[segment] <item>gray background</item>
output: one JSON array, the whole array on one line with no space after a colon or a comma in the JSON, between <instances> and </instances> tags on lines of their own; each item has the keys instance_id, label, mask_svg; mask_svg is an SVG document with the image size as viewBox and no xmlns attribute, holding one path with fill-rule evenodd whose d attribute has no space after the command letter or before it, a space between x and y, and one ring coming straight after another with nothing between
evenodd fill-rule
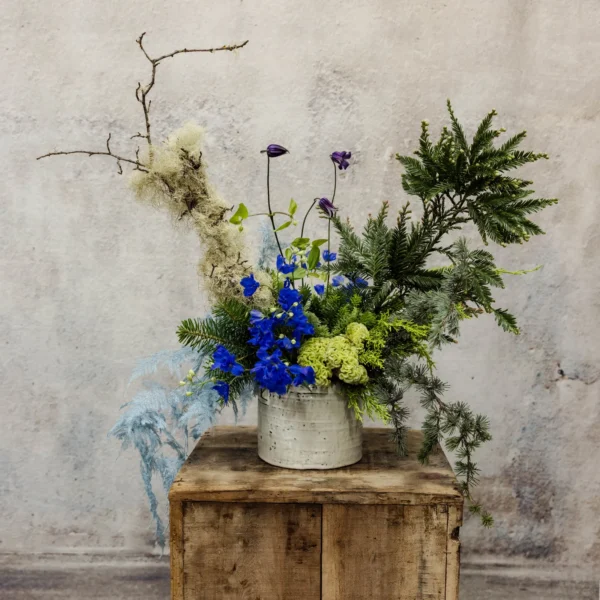
<instances>
[{"instance_id":1,"label":"gray background","mask_svg":"<svg viewBox=\"0 0 600 600\"><path fill-rule=\"evenodd\" d=\"M563 200L537 219L549 233L522 247L492 250L506 269L545 265L541 271L512 280L497 300L518 315L523 333L518 338L502 333L489 318L466 324L460 344L439 355L440 372L452 386L448 397L465 400L491 417L494 439L479 455L483 476L479 495L496 517L496 527L487 533L468 521L463 533L465 561L563 568L588 579L600 565L599 373L598 296L600 134L600 6L597 0L356 0L341 2L130 0L126 2L67 0L7 1L0 17L1 62L0 126L1 272L0 319L2 402L0 438L0 553L152 553L152 528L133 452L121 454L117 442L105 437L130 393L126 384L137 357L177 345L174 332L181 318L203 315L208 307L194 270L201 250L193 233L173 230L167 216L135 203L111 159L66 156L35 163L34 156L58 148L102 148L110 130L115 150L131 151L130 136L144 126L133 92L138 80L148 80L148 66L134 40L147 29L147 47L154 56L185 46L207 46L251 40L238 54L180 56L161 65L153 103L155 136L163 136L192 118L206 128L210 174L225 199L259 208L264 200L264 163L258 151L271 141L287 145L293 153L274 166L274 196L286 204L291 195L301 204L330 191L331 166L326 157L334 149L352 149L355 159L339 187L339 206L358 224L385 199L397 210L405 200L394 153L414 150L421 119L428 118L435 132L443 121L447 96L470 131L491 107L499 111L498 123L511 131L528 130L527 146L552 156L528 171L540 195Z\"/></svg>"}]
</instances>

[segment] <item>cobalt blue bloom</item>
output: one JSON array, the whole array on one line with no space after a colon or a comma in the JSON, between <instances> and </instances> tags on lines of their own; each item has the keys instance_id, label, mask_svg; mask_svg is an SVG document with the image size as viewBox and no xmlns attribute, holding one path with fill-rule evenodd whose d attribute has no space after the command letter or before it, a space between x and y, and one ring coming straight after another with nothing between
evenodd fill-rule
<instances>
[{"instance_id":1,"label":"cobalt blue bloom","mask_svg":"<svg viewBox=\"0 0 600 600\"><path fill-rule=\"evenodd\" d=\"M327 262L332 262L336 260L337 258L337 253L331 251L327 249L323 250L323 260Z\"/></svg>"},{"instance_id":2,"label":"cobalt blue bloom","mask_svg":"<svg viewBox=\"0 0 600 600\"><path fill-rule=\"evenodd\" d=\"M295 324L293 333L294 339L300 339L306 335L314 335L314 327L308 320Z\"/></svg>"},{"instance_id":3,"label":"cobalt blue bloom","mask_svg":"<svg viewBox=\"0 0 600 600\"><path fill-rule=\"evenodd\" d=\"M286 263L284 257L278 254L276 263L277 265L277 270L285 275L293 272L296 267L294 263L288 264Z\"/></svg>"},{"instance_id":4,"label":"cobalt blue bloom","mask_svg":"<svg viewBox=\"0 0 600 600\"><path fill-rule=\"evenodd\" d=\"M273 330L275 323L274 319L270 318L259 318L251 315L251 321L252 325L249 329L251 336L249 340L249 343L262 349L269 349L275 342L275 336Z\"/></svg>"},{"instance_id":5,"label":"cobalt blue bloom","mask_svg":"<svg viewBox=\"0 0 600 600\"><path fill-rule=\"evenodd\" d=\"M254 324L261 320L265 318L262 312L258 310L254 309L250 311L250 324Z\"/></svg>"},{"instance_id":6,"label":"cobalt blue bloom","mask_svg":"<svg viewBox=\"0 0 600 600\"><path fill-rule=\"evenodd\" d=\"M327 218L333 218L335 215L338 209L334 206L333 202L328 199L324 197L320 199L318 203L318 207L323 213Z\"/></svg>"},{"instance_id":7,"label":"cobalt blue bloom","mask_svg":"<svg viewBox=\"0 0 600 600\"><path fill-rule=\"evenodd\" d=\"M236 362L235 356L231 353L223 346L219 344L213 354L213 364L211 368L213 370L218 369L222 371L231 373L235 376L241 375L244 371L244 367L240 364Z\"/></svg>"},{"instance_id":8,"label":"cobalt blue bloom","mask_svg":"<svg viewBox=\"0 0 600 600\"><path fill-rule=\"evenodd\" d=\"M291 340L288 336L280 335L276 343L279 348L286 350L291 350L300 346L299 338L294 337L293 336Z\"/></svg>"},{"instance_id":9,"label":"cobalt blue bloom","mask_svg":"<svg viewBox=\"0 0 600 600\"><path fill-rule=\"evenodd\" d=\"M302 297L299 291L296 290L291 287L289 280L285 280L284 286L280 291L278 297L278 302L281 307L285 310L289 310L293 304L301 301Z\"/></svg>"},{"instance_id":10,"label":"cobalt blue bloom","mask_svg":"<svg viewBox=\"0 0 600 600\"><path fill-rule=\"evenodd\" d=\"M331 154L331 160L338 165L339 170L346 170L349 166L349 162L348 162L351 157L351 152L343 151L338 151Z\"/></svg>"},{"instance_id":11,"label":"cobalt blue bloom","mask_svg":"<svg viewBox=\"0 0 600 600\"><path fill-rule=\"evenodd\" d=\"M213 388L219 395L224 400L224 404L227 405L229 398L229 383L222 381L218 381L213 384Z\"/></svg>"},{"instance_id":12,"label":"cobalt blue bloom","mask_svg":"<svg viewBox=\"0 0 600 600\"><path fill-rule=\"evenodd\" d=\"M244 289L243 293L244 297L251 297L256 291L260 286L260 282L256 281L252 272L250 275L241 279L240 283Z\"/></svg>"},{"instance_id":13,"label":"cobalt blue bloom","mask_svg":"<svg viewBox=\"0 0 600 600\"><path fill-rule=\"evenodd\" d=\"M261 349L257 353L259 360L251 371L254 375L257 382L263 387L272 392L282 395L287 392L287 388L292 382L292 378L285 365L281 360L281 350L277 349L270 355L266 351Z\"/></svg>"},{"instance_id":14,"label":"cobalt blue bloom","mask_svg":"<svg viewBox=\"0 0 600 600\"><path fill-rule=\"evenodd\" d=\"M363 288L368 287L369 284L368 281L360 277L358 277L354 280L354 284L358 287Z\"/></svg>"},{"instance_id":15,"label":"cobalt blue bloom","mask_svg":"<svg viewBox=\"0 0 600 600\"><path fill-rule=\"evenodd\" d=\"M340 275L337 276L334 276L332 279L332 283L333 287L338 287L344 284L344 277Z\"/></svg>"},{"instance_id":16,"label":"cobalt blue bloom","mask_svg":"<svg viewBox=\"0 0 600 600\"><path fill-rule=\"evenodd\" d=\"M261 153L266 153L269 158L275 158L283 155L288 153L289 151L281 145L275 144L270 144L266 150L262 150Z\"/></svg>"},{"instance_id":17,"label":"cobalt blue bloom","mask_svg":"<svg viewBox=\"0 0 600 600\"><path fill-rule=\"evenodd\" d=\"M325 291L325 286L322 284L318 284L314 286L314 288L315 292L319 295L323 295Z\"/></svg>"},{"instance_id":18,"label":"cobalt blue bloom","mask_svg":"<svg viewBox=\"0 0 600 600\"><path fill-rule=\"evenodd\" d=\"M292 365L288 370L294 375L293 384L294 386L307 385L315 385L315 374L313 368L309 366L305 367L298 365Z\"/></svg>"}]
</instances>

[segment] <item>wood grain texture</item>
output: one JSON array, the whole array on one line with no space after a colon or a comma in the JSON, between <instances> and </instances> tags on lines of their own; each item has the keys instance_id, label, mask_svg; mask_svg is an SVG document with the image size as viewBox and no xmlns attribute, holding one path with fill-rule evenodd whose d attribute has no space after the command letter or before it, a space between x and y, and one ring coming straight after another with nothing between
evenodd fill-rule
<instances>
[{"instance_id":1,"label":"wood grain texture","mask_svg":"<svg viewBox=\"0 0 600 600\"><path fill-rule=\"evenodd\" d=\"M428 465L421 465L417 458L417 453L422 441L422 434L418 431L409 431L407 440L408 456L399 457L389 437L389 430L381 428L364 428L363 459L355 465L330 471L297 471L278 468L263 462L257 457L257 435L255 427L215 427L202 437L175 479L169 495L171 500L182 501L293 503L406 504L412 505L431 504L451 504L462 507L463 499L457 488L455 477L441 448L432 455Z\"/></svg>"},{"instance_id":2,"label":"wood grain texture","mask_svg":"<svg viewBox=\"0 0 600 600\"><path fill-rule=\"evenodd\" d=\"M184 504L184 556L183 573L185 585L183 600L320 600L321 540L321 507L312 505L284 504L226 504L195 502Z\"/></svg>"},{"instance_id":3,"label":"wood grain texture","mask_svg":"<svg viewBox=\"0 0 600 600\"><path fill-rule=\"evenodd\" d=\"M462 524L462 507L450 506L448 509L448 525L447 548L446 569L445 600L459 600L460 557L460 550L459 529Z\"/></svg>"},{"instance_id":4,"label":"wood grain texture","mask_svg":"<svg viewBox=\"0 0 600 600\"><path fill-rule=\"evenodd\" d=\"M447 506L395 506L391 505L367 506L330 505L323 507L323 529L322 600L445 600L446 576L446 552L448 517Z\"/></svg>"},{"instance_id":5,"label":"wood grain texture","mask_svg":"<svg viewBox=\"0 0 600 600\"><path fill-rule=\"evenodd\" d=\"M175 501L170 501L170 515L169 519L170 525L169 533L170 537L170 562L171 584L171 600L183 600L184 596L183 561L184 548L183 531L183 506L181 502Z\"/></svg>"}]
</instances>

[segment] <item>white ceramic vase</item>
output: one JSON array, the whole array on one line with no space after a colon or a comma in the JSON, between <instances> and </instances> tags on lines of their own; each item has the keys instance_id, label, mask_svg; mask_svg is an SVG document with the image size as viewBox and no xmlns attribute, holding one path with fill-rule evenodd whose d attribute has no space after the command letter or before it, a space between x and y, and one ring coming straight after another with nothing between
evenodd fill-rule
<instances>
[{"instance_id":1,"label":"white ceramic vase","mask_svg":"<svg viewBox=\"0 0 600 600\"><path fill-rule=\"evenodd\" d=\"M317 388L291 388L287 394L282 396L264 391L259 395L258 410L258 453L260 458L269 464L290 469L332 469L350 465L359 461L362 456L362 423L355 419L353 410L349 409L347 399L336 386Z\"/></svg>"}]
</instances>

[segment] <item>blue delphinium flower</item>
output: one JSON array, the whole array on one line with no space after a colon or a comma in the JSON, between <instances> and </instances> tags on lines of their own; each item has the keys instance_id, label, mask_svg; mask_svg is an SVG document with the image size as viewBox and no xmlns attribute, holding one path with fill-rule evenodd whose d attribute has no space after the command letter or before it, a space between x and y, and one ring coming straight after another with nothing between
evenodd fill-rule
<instances>
[{"instance_id":1,"label":"blue delphinium flower","mask_svg":"<svg viewBox=\"0 0 600 600\"><path fill-rule=\"evenodd\" d=\"M249 340L249 343L260 348L269 349L275 342L275 336L273 330L276 321L272 318L265 318L260 311L254 310L251 312L250 319L251 325L249 329L251 336Z\"/></svg>"},{"instance_id":2,"label":"blue delphinium flower","mask_svg":"<svg viewBox=\"0 0 600 600\"><path fill-rule=\"evenodd\" d=\"M276 144L270 144L266 149L261 151L261 153L266 153L269 158L275 158L283 155L289 153L287 149L280 145Z\"/></svg>"},{"instance_id":3,"label":"blue delphinium flower","mask_svg":"<svg viewBox=\"0 0 600 600\"><path fill-rule=\"evenodd\" d=\"M313 368L309 366L305 367L298 365L293 365L288 369L294 377L293 382L292 382L294 386L307 385L315 385L315 374Z\"/></svg>"},{"instance_id":4,"label":"blue delphinium flower","mask_svg":"<svg viewBox=\"0 0 600 600\"><path fill-rule=\"evenodd\" d=\"M344 277L340 275L339 275L332 277L332 283L333 287L338 287L344 284Z\"/></svg>"},{"instance_id":5,"label":"blue delphinium flower","mask_svg":"<svg viewBox=\"0 0 600 600\"><path fill-rule=\"evenodd\" d=\"M224 400L224 404L227 405L229 398L229 384L224 381L218 381L213 384L213 388L219 395Z\"/></svg>"},{"instance_id":6,"label":"blue delphinium flower","mask_svg":"<svg viewBox=\"0 0 600 600\"><path fill-rule=\"evenodd\" d=\"M332 262L336 260L337 258L337 253L333 252L332 252L328 249L324 249L322 254L323 256L323 260L327 262Z\"/></svg>"},{"instance_id":7,"label":"blue delphinium flower","mask_svg":"<svg viewBox=\"0 0 600 600\"><path fill-rule=\"evenodd\" d=\"M231 373L235 376L241 375L244 371L244 367L240 364L236 362L235 356L231 353L222 345L218 345L212 356L213 360L212 370L218 369L222 371Z\"/></svg>"},{"instance_id":8,"label":"blue delphinium flower","mask_svg":"<svg viewBox=\"0 0 600 600\"><path fill-rule=\"evenodd\" d=\"M299 339L305 335L314 335L314 327L308 320L301 306L292 307L288 313L287 325L293 327L293 335L295 339Z\"/></svg>"},{"instance_id":9,"label":"blue delphinium flower","mask_svg":"<svg viewBox=\"0 0 600 600\"><path fill-rule=\"evenodd\" d=\"M279 292L278 298L278 302L281 307L285 310L289 310L294 303L299 303L302 298L300 292L294 289L290 286L290 282L286 279L284 286Z\"/></svg>"},{"instance_id":10,"label":"blue delphinium flower","mask_svg":"<svg viewBox=\"0 0 600 600\"><path fill-rule=\"evenodd\" d=\"M281 254L277 256L276 263L278 271L285 275L293 272L296 267L295 263L287 263Z\"/></svg>"},{"instance_id":11,"label":"blue delphinium flower","mask_svg":"<svg viewBox=\"0 0 600 600\"><path fill-rule=\"evenodd\" d=\"M324 284L316 284L314 287L314 291L319 295L323 295L325 291L325 287Z\"/></svg>"},{"instance_id":12,"label":"blue delphinium flower","mask_svg":"<svg viewBox=\"0 0 600 600\"><path fill-rule=\"evenodd\" d=\"M260 283L255 280L253 272L250 275L241 279L240 283L244 289L243 293L244 297L251 297L256 291L260 287Z\"/></svg>"},{"instance_id":13,"label":"blue delphinium flower","mask_svg":"<svg viewBox=\"0 0 600 600\"><path fill-rule=\"evenodd\" d=\"M272 392L282 395L287 392L287 388L292 382L292 378L288 371L286 366L281 359L281 350L277 349L270 356L267 351L261 349L257 353L259 360L251 371L254 375L257 382L263 387Z\"/></svg>"},{"instance_id":14,"label":"blue delphinium flower","mask_svg":"<svg viewBox=\"0 0 600 600\"><path fill-rule=\"evenodd\" d=\"M340 170L346 170L349 166L349 162L348 162L351 157L351 152L343 151L336 151L331 154L331 160L336 164Z\"/></svg>"},{"instance_id":15,"label":"blue delphinium flower","mask_svg":"<svg viewBox=\"0 0 600 600\"><path fill-rule=\"evenodd\" d=\"M351 278L349 277L350 281L346 286L345 285L346 289L351 290L355 288L364 288L368 287L369 284L367 280L363 278L359 277Z\"/></svg>"},{"instance_id":16,"label":"blue delphinium flower","mask_svg":"<svg viewBox=\"0 0 600 600\"><path fill-rule=\"evenodd\" d=\"M290 339L288 336L281 334L277 340L276 343L278 347L284 350L291 350L300 346L299 340L294 337Z\"/></svg>"},{"instance_id":17,"label":"blue delphinium flower","mask_svg":"<svg viewBox=\"0 0 600 600\"><path fill-rule=\"evenodd\" d=\"M333 202L328 199L324 197L320 199L318 203L318 207L325 216L332 219L335 215L338 209L334 206Z\"/></svg>"}]
</instances>

